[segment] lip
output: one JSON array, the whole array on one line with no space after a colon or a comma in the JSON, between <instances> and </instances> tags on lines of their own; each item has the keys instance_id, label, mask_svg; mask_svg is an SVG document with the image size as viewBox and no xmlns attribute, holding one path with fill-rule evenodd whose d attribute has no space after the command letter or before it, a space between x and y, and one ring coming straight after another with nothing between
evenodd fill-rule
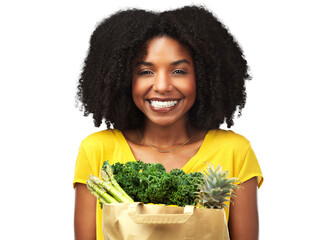
<instances>
[{"instance_id":1,"label":"lip","mask_svg":"<svg viewBox=\"0 0 320 240\"><path fill-rule=\"evenodd\" d=\"M149 98L151 99L147 99L147 101L146 101L148 106L152 111L160 113L166 113L172 111L178 106L181 101L181 99L167 98ZM155 107L151 105L151 100L156 101L179 101L175 105L171 107L161 108Z\"/></svg>"},{"instance_id":2,"label":"lip","mask_svg":"<svg viewBox=\"0 0 320 240\"><path fill-rule=\"evenodd\" d=\"M146 100L150 102L151 101L178 101L182 99L180 98L160 98L154 97L156 98L149 98Z\"/></svg>"}]
</instances>

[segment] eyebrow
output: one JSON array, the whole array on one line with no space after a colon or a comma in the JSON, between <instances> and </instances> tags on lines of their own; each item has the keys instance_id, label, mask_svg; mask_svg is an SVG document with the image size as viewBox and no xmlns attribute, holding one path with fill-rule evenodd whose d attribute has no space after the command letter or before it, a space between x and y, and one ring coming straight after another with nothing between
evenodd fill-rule
<instances>
[{"instance_id":1,"label":"eyebrow","mask_svg":"<svg viewBox=\"0 0 320 240\"><path fill-rule=\"evenodd\" d=\"M191 65L189 61L185 59L181 59L183 60L178 60L171 63L170 65L173 66L180 65L178 64L185 63ZM154 64L150 62L139 61L141 62L137 62L136 66L141 65L149 66L153 66Z\"/></svg>"},{"instance_id":2,"label":"eyebrow","mask_svg":"<svg viewBox=\"0 0 320 240\"><path fill-rule=\"evenodd\" d=\"M181 59L183 60L179 60L172 63L170 65L174 66L179 64L184 63L191 65L189 61L185 59Z\"/></svg>"}]
</instances>

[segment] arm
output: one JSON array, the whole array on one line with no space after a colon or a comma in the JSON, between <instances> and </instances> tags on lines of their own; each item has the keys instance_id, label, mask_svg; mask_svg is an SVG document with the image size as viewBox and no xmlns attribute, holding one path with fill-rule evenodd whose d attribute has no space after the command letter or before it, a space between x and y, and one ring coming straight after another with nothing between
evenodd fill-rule
<instances>
[{"instance_id":1,"label":"arm","mask_svg":"<svg viewBox=\"0 0 320 240\"><path fill-rule=\"evenodd\" d=\"M257 178L255 177L241 184L241 188L235 191L236 196L232 200L234 204L230 203L229 229L230 237L231 240L258 240L259 224L257 202Z\"/></svg>"},{"instance_id":2,"label":"arm","mask_svg":"<svg viewBox=\"0 0 320 240\"><path fill-rule=\"evenodd\" d=\"M75 189L75 205L74 222L75 240L96 240L96 198L90 193L85 184L77 183Z\"/></svg>"}]
</instances>

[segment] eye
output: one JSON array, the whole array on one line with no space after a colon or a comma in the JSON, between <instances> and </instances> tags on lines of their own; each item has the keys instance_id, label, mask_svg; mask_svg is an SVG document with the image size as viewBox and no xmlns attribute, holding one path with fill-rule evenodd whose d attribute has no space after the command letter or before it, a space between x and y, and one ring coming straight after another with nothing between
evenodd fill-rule
<instances>
[{"instance_id":1,"label":"eye","mask_svg":"<svg viewBox=\"0 0 320 240\"><path fill-rule=\"evenodd\" d=\"M182 70L175 70L174 69L173 74L183 74L181 75L186 74L188 73Z\"/></svg>"},{"instance_id":2,"label":"eye","mask_svg":"<svg viewBox=\"0 0 320 240\"><path fill-rule=\"evenodd\" d=\"M149 70L144 70L140 72L139 71L138 75L146 75L153 74L153 72Z\"/></svg>"}]
</instances>

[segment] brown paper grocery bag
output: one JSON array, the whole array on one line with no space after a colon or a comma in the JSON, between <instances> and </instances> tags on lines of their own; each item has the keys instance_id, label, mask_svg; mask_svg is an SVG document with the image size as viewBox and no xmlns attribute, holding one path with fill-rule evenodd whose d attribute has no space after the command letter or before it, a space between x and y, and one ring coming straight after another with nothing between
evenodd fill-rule
<instances>
[{"instance_id":1,"label":"brown paper grocery bag","mask_svg":"<svg viewBox=\"0 0 320 240\"><path fill-rule=\"evenodd\" d=\"M213 209L197 208L193 206L180 207L156 205L152 205L135 202L136 203L126 203L104 204L103 209L103 220L102 227L105 240L161 240L165 239L184 240L229 240L229 236L224 209Z\"/></svg>"}]
</instances>

